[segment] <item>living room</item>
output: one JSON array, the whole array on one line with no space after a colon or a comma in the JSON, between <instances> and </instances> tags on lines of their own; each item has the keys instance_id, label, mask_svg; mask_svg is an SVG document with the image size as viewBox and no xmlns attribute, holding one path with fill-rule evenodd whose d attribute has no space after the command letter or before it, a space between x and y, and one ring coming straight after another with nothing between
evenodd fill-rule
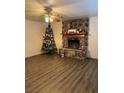
<instances>
[{"instance_id":1,"label":"living room","mask_svg":"<svg viewBox=\"0 0 124 93\"><path fill-rule=\"evenodd\" d=\"M25 65L26 71L26 76L25 80L26 84L26 93L66 93L64 92L70 93L74 92L75 93L97 93L98 91L98 1L96 0L95 1L89 0L67 0L69 1L62 0L58 1L52 0L53 1L45 0L26 0L26 7L25 11L26 15L25 24L25 53L26 61ZM78 10L81 9L80 11L75 11Z\"/></svg>"}]
</instances>

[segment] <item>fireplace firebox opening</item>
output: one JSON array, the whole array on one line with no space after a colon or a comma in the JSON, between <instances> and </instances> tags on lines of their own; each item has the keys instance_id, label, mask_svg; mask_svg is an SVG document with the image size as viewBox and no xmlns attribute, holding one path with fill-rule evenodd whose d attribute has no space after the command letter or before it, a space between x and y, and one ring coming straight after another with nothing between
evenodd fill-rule
<instances>
[{"instance_id":1,"label":"fireplace firebox opening","mask_svg":"<svg viewBox=\"0 0 124 93\"><path fill-rule=\"evenodd\" d=\"M79 40L74 38L70 39L68 39L68 48L77 49L79 49Z\"/></svg>"}]
</instances>

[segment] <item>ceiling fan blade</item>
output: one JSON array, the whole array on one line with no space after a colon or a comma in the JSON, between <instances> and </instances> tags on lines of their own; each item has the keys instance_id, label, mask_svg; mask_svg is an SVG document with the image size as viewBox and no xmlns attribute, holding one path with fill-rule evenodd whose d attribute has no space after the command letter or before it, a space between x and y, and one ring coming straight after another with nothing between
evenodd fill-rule
<instances>
[{"instance_id":1,"label":"ceiling fan blade","mask_svg":"<svg viewBox=\"0 0 124 93\"><path fill-rule=\"evenodd\" d=\"M52 18L53 20L58 22L62 21L62 17L60 16L55 15L57 16L52 16Z\"/></svg>"},{"instance_id":2,"label":"ceiling fan blade","mask_svg":"<svg viewBox=\"0 0 124 93\"><path fill-rule=\"evenodd\" d=\"M37 0L37 2L39 2L42 6L43 8L44 6L44 12L42 16L43 17L44 17L48 16L52 18L53 20L58 22L62 20L62 15L61 17L58 13L54 12L54 8L52 7L56 6L53 4L55 3L54 0Z\"/></svg>"},{"instance_id":3,"label":"ceiling fan blade","mask_svg":"<svg viewBox=\"0 0 124 93\"><path fill-rule=\"evenodd\" d=\"M54 7L53 0L37 0L38 4L39 3L44 7L49 7L53 8Z\"/></svg>"}]
</instances>

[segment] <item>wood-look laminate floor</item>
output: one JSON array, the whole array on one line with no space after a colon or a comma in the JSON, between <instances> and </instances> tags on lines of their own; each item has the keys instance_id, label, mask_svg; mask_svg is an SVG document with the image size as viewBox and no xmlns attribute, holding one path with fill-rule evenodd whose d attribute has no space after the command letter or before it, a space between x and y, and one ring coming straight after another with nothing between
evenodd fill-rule
<instances>
[{"instance_id":1,"label":"wood-look laminate floor","mask_svg":"<svg viewBox=\"0 0 124 93\"><path fill-rule=\"evenodd\" d=\"M60 58L58 55L54 54L52 55L38 55L33 57L27 58L26 59L26 67L25 88L26 93L98 93L98 61L94 59L87 59L83 62L76 59L68 58Z\"/></svg>"}]
</instances>

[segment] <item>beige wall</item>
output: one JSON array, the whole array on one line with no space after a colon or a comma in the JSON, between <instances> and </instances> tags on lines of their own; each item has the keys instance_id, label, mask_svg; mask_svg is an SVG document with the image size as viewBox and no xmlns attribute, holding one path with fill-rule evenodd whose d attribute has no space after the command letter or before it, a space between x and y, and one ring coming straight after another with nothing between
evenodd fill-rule
<instances>
[{"instance_id":1,"label":"beige wall","mask_svg":"<svg viewBox=\"0 0 124 93\"><path fill-rule=\"evenodd\" d=\"M91 17L90 19L89 26L90 24L89 29L88 45L88 51L87 56L93 58L98 58L98 17L97 16L95 17ZM61 36L62 28L62 22L58 22L60 23L56 23L52 24L53 32L54 30L55 39L57 46L57 48L61 48L62 46L62 34Z\"/></svg>"},{"instance_id":2,"label":"beige wall","mask_svg":"<svg viewBox=\"0 0 124 93\"><path fill-rule=\"evenodd\" d=\"M55 22L57 23L52 23L52 27L54 35L54 37L57 48L62 48L62 22Z\"/></svg>"},{"instance_id":3,"label":"beige wall","mask_svg":"<svg viewBox=\"0 0 124 93\"><path fill-rule=\"evenodd\" d=\"M98 16L94 17L91 17L90 20L89 35L88 42L88 57L97 58L98 58Z\"/></svg>"},{"instance_id":4,"label":"beige wall","mask_svg":"<svg viewBox=\"0 0 124 93\"><path fill-rule=\"evenodd\" d=\"M38 22L27 20L26 19L25 28L26 28L25 33L26 37L25 35L25 56L28 57L42 53L41 51L42 41L43 41L42 39L45 32L45 29L47 25L44 23ZM97 58L98 58L98 18L97 16L95 17L91 17L90 20L89 34L88 43L88 57ZM54 33L54 37L57 47L57 48L61 48L62 46L62 22L58 22L56 23L52 23L53 33Z\"/></svg>"},{"instance_id":5,"label":"beige wall","mask_svg":"<svg viewBox=\"0 0 124 93\"><path fill-rule=\"evenodd\" d=\"M25 57L28 57L36 55L41 53L42 39L45 29L46 25L47 24L39 22L28 20L26 20L25 23Z\"/></svg>"},{"instance_id":6,"label":"beige wall","mask_svg":"<svg viewBox=\"0 0 124 93\"><path fill-rule=\"evenodd\" d=\"M28 57L33 56L38 54L43 53L41 50L43 38L43 36L45 33L45 29L47 25L46 23L36 22L37 21L26 20L25 23L25 57ZM62 46L62 34L61 36L62 28L62 22L58 22L56 23L52 23L52 25L54 36L55 41L57 48L61 48Z\"/></svg>"}]
</instances>

